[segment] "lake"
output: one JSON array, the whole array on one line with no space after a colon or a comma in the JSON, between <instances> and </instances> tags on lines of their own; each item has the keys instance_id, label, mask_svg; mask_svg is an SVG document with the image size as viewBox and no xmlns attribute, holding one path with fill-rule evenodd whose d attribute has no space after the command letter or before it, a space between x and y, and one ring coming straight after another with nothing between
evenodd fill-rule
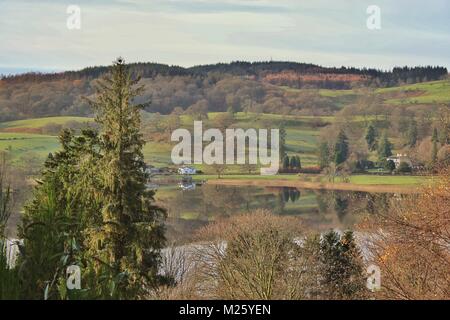
<instances>
[{"instance_id":1,"label":"lake","mask_svg":"<svg viewBox=\"0 0 450 320\"><path fill-rule=\"evenodd\" d=\"M194 241L196 230L219 218L223 218L242 213L250 212L256 209L270 209L274 214L296 216L308 231L322 231L330 229L352 229L364 215L387 211L392 198L400 198L399 195L383 193L374 193L343 191L317 190L300 189L287 187L226 186L204 184L184 190L175 185L158 186L155 198L160 206L166 208L168 214L167 225L167 237L169 242L174 242L178 244L185 244Z\"/></svg>"}]
</instances>

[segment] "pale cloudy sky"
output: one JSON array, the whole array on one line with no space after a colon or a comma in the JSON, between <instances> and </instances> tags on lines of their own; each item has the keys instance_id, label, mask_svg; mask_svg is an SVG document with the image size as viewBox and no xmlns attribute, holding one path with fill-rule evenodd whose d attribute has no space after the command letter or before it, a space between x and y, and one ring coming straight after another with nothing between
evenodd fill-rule
<instances>
[{"instance_id":1,"label":"pale cloudy sky","mask_svg":"<svg viewBox=\"0 0 450 320\"><path fill-rule=\"evenodd\" d=\"M148 61L188 66L192 65L240 60L256 61L273 59L315 63L328 66L362 66L382 68L390 68L396 65L442 65L450 68L450 0L277 0L73 0L0 0L0 72L6 70L60 70L77 69L94 65L106 65L120 55L125 57L129 62ZM81 9L81 30L68 30L66 26L67 15L66 10L69 4L78 5ZM369 30L366 26L367 15L366 10L369 5L378 5L381 10L381 30Z\"/></svg>"}]
</instances>

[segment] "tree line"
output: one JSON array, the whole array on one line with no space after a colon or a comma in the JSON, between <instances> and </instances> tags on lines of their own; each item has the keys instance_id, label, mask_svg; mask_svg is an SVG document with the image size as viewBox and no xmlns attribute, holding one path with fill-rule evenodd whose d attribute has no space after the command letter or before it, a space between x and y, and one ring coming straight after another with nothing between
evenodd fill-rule
<instances>
[{"instance_id":1,"label":"tree line","mask_svg":"<svg viewBox=\"0 0 450 320\"><path fill-rule=\"evenodd\" d=\"M131 75L145 78L145 88L142 99L149 99L153 102L147 111L168 114L177 108L194 112L205 109L212 111L225 111L231 106L237 111L245 111L290 114L327 115L335 113L341 106L336 100L319 94L318 89L322 88L335 89L348 89L354 86L374 86L379 87L426 81L437 80L447 75L447 69L440 67L410 67L396 68L391 71L383 71L371 69L342 68L327 68L310 64L273 61L269 62L235 62L228 64L205 65L185 68L154 63L136 63L128 65ZM91 115L93 111L83 96L93 96L95 92L95 84L98 79L110 71L110 67L101 66L85 68L79 71L71 71L49 74L32 73L3 77L0 81L0 121L5 121L35 117L63 115L73 115L82 116ZM298 92L286 90L278 86L312 89Z\"/></svg>"}]
</instances>

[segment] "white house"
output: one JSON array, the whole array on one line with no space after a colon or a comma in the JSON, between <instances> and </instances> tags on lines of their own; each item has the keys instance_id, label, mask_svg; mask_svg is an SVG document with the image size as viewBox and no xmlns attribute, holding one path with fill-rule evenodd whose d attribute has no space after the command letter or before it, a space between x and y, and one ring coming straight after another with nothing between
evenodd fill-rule
<instances>
[{"instance_id":1,"label":"white house","mask_svg":"<svg viewBox=\"0 0 450 320\"><path fill-rule=\"evenodd\" d=\"M395 156L391 156L386 159L388 161L393 161L397 169L400 164L400 163L404 162L408 164L411 168L413 166L412 163L411 159L405 154L398 154Z\"/></svg>"},{"instance_id":2,"label":"white house","mask_svg":"<svg viewBox=\"0 0 450 320\"><path fill-rule=\"evenodd\" d=\"M178 168L178 172L179 174L188 175L192 175L196 174L196 169L192 167L187 167L186 166Z\"/></svg>"}]
</instances>

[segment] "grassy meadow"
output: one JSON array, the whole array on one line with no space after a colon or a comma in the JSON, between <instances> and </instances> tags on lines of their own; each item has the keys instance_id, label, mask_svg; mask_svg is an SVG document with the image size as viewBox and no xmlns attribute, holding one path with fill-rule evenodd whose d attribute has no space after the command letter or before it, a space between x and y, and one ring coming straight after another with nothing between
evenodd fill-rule
<instances>
[{"instance_id":1,"label":"grassy meadow","mask_svg":"<svg viewBox=\"0 0 450 320\"><path fill-rule=\"evenodd\" d=\"M313 117L291 116L284 116L272 114L247 114L240 112L235 114L234 128L241 128L245 129L250 128L267 128L272 127L276 128L281 122L285 122L286 136L286 146L288 155L300 155L302 162L302 166L307 167L316 166L317 162L316 147L319 135L319 128L314 128L314 123L317 119ZM146 161L156 166L167 166L171 161L170 156L172 148L176 143L148 142L144 148L144 154ZM193 130L193 120L191 116L184 115L180 117L182 127ZM214 119L220 114L216 112L212 112L208 114L208 119L204 120L204 127L208 125L214 126ZM242 173L243 169L237 165L233 165L228 168L227 173ZM196 165L197 168L203 171L211 171L210 167L203 165Z\"/></svg>"},{"instance_id":2,"label":"grassy meadow","mask_svg":"<svg viewBox=\"0 0 450 320\"><path fill-rule=\"evenodd\" d=\"M29 119L12 121L0 123L0 130L9 129L25 130L30 129L37 129L42 128L50 124L65 125L71 122L78 122L80 123L91 122L94 120L91 118L72 116L57 116L55 117L48 117Z\"/></svg>"},{"instance_id":3,"label":"grassy meadow","mask_svg":"<svg viewBox=\"0 0 450 320\"><path fill-rule=\"evenodd\" d=\"M387 103L404 105L407 104L425 104L446 103L450 103L450 80L442 80L440 81L436 81L407 85L401 87L397 87L378 89L377 92L381 94L393 94L405 95L403 97L387 99Z\"/></svg>"},{"instance_id":4,"label":"grassy meadow","mask_svg":"<svg viewBox=\"0 0 450 320\"><path fill-rule=\"evenodd\" d=\"M391 175L393 176L381 175L357 174L349 177L349 183L363 185L416 185L425 184L430 181L430 178L425 176L407 176ZM253 175L239 174L231 174L229 175L223 175L221 179L244 180L274 180L301 181L309 181L314 175L281 174L274 176L254 174ZM217 175L204 174L194 176L199 180L206 180L217 179ZM321 177L317 182L327 183L327 177ZM342 182L340 178L336 178L335 182Z\"/></svg>"},{"instance_id":5,"label":"grassy meadow","mask_svg":"<svg viewBox=\"0 0 450 320\"><path fill-rule=\"evenodd\" d=\"M445 80L433 81L393 87L375 89L375 94L382 98L387 104L398 105L431 104L450 103L450 80ZM355 102L359 94L356 89L342 90L337 90L322 89L317 90L322 97L333 98L337 106L343 106L349 103ZM298 89L286 87L282 87L289 92L302 91L306 91L310 89Z\"/></svg>"},{"instance_id":6,"label":"grassy meadow","mask_svg":"<svg viewBox=\"0 0 450 320\"><path fill-rule=\"evenodd\" d=\"M59 147L59 143L57 135L34 133L30 132L40 132L40 130L50 124L54 124L64 126L73 122L82 123L91 122L92 118L78 117L48 117L42 118L20 120L0 123L0 151L7 151L13 163L22 164L31 158L35 158L37 162L43 162L49 153L56 151Z\"/></svg>"}]
</instances>

